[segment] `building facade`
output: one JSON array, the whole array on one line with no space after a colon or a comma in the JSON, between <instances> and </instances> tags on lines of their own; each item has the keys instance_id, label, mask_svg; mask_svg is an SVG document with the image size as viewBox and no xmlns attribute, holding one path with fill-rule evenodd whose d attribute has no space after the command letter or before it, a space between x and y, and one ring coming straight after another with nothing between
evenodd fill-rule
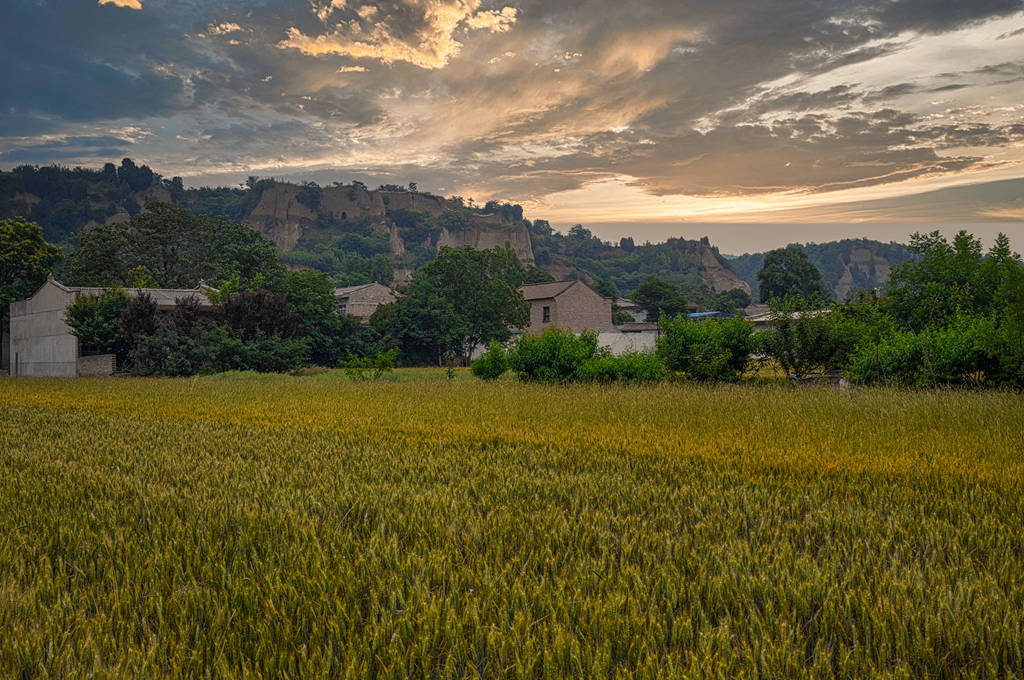
<instances>
[{"instance_id":1,"label":"building facade","mask_svg":"<svg viewBox=\"0 0 1024 680\"><path fill-rule=\"evenodd\" d=\"M580 280L565 281L524 285L519 289L531 306L529 326L524 330L529 333L539 335L545 328L554 327L570 330L576 333L586 330L602 332L615 330L612 319L612 300L602 296Z\"/></svg>"},{"instance_id":2,"label":"building facade","mask_svg":"<svg viewBox=\"0 0 1024 680\"><path fill-rule=\"evenodd\" d=\"M31 376L74 377L81 375L96 375L106 371L100 367L113 367L112 360L82 356L79 341L65 321L67 309L80 298L104 293L108 289L92 287L69 287L58 282L51 276L30 298L10 304L9 372L11 376ZM156 304L158 310L172 310L179 299L195 296L203 307L211 307L207 294L211 289L201 285L195 289L124 289L128 295L134 297L143 293L148 294Z\"/></svg>"},{"instance_id":3,"label":"building facade","mask_svg":"<svg viewBox=\"0 0 1024 680\"><path fill-rule=\"evenodd\" d=\"M337 303L336 309L338 314L355 316L359 318L362 323L366 324L379 305L395 302L397 298L393 290L379 283L371 283L363 285L335 288L334 293Z\"/></svg>"}]
</instances>

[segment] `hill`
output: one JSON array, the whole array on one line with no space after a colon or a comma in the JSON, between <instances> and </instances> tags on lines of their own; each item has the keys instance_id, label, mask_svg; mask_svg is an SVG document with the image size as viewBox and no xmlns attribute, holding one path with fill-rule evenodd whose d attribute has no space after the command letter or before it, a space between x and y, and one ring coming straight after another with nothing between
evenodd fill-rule
<instances>
[{"instance_id":1,"label":"hill","mask_svg":"<svg viewBox=\"0 0 1024 680\"><path fill-rule=\"evenodd\" d=\"M406 281L415 269L430 261L441 246L488 248L509 243L523 263L540 267L556 278L580 277L592 281L607 279L624 295L652 274L683 286L693 299L748 285L734 274L727 260L706 240L671 239L663 244L634 246L631 239L624 239L617 245L601 241L580 225L565 235L555 232L545 220L526 220L519 205L490 201L481 208L458 197L446 198L415 190L415 186L385 185L373 190L358 182L321 187L313 183L297 184L252 177L241 187L185 188L180 177L167 178L126 158L119 167L109 162L101 169L23 166L0 172L0 217L22 215L41 224L48 241L65 244L81 227L126 221L151 200L177 204L198 215L224 215L262 233L281 249L280 261L288 267L310 267L331 274L340 284L357 284L375 280L387 283Z\"/></svg>"},{"instance_id":2,"label":"hill","mask_svg":"<svg viewBox=\"0 0 1024 680\"><path fill-rule=\"evenodd\" d=\"M790 244L790 246L802 248L821 272L829 289L837 300L845 300L859 289L886 288L891 268L909 259L911 255L904 244L894 242L886 243L868 239L846 239L827 243ZM732 269L738 277L748 284L755 299L758 294L757 272L762 269L765 253L749 253L738 256L726 256Z\"/></svg>"}]
</instances>

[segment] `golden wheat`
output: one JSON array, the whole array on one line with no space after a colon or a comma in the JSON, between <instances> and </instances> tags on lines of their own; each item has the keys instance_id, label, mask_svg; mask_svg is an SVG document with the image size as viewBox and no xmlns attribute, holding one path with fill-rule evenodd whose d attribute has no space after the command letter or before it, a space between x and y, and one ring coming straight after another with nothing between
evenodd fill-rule
<instances>
[{"instance_id":1,"label":"golden wheat","mask_svg":"<svg viewBox=\"0 0 1024 680\"><path fill-rule=\"evenodd\" d=\"M421 372L397 382L350 383L333 374L311 377L162 380L1 380L0 390L0 675L7 677L490 677L1009 677L1024 669L1024 397L1006 393L806 390L759 386L565 387L436 379Z\"/></svg>"}]
</instances>

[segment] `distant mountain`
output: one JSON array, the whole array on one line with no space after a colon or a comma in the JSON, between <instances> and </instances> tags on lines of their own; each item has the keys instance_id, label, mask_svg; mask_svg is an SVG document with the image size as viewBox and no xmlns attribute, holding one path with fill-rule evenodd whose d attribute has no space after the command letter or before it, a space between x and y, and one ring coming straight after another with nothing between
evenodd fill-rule
<instances>
[{"instance_id":1,"label":"distant mountain","mask_svg":"<svg viewBox=\"0 0 1024 680\"><path fill-rule=\"evenodd\" d=\"M827 243L791 244L804 250L812 262L818 267L834 297L842 302L859 290L878 288L885 290L891 268L909 259L911 255L904 244L893 242L887 243L866 239L846 239ZM725 256L738 277L749 284L754 298L758 298L758 283L756 275L763 265L765 253L755 253L736 256Z\"/></svg>"}]
</instances>

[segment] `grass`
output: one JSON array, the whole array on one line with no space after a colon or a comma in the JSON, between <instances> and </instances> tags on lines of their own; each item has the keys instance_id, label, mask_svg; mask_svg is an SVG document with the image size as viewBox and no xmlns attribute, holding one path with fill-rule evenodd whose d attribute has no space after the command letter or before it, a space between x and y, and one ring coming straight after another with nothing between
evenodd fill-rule
<instances>
[{"instance_id":1,"label":"grass","mask_svg":"<svg viewBox=\"0 0 1024 680\"><path fill-rule=\"evenodd\" d=\"M334 372L308 377L93 380L0 380L0 677L959 677L1019 677L1024 667L1024 397L1007 393L796 389L779 386L560 387L447 379L439 371L397 374L392 381L355 383Z\"/></svg>"}]
</instances>

